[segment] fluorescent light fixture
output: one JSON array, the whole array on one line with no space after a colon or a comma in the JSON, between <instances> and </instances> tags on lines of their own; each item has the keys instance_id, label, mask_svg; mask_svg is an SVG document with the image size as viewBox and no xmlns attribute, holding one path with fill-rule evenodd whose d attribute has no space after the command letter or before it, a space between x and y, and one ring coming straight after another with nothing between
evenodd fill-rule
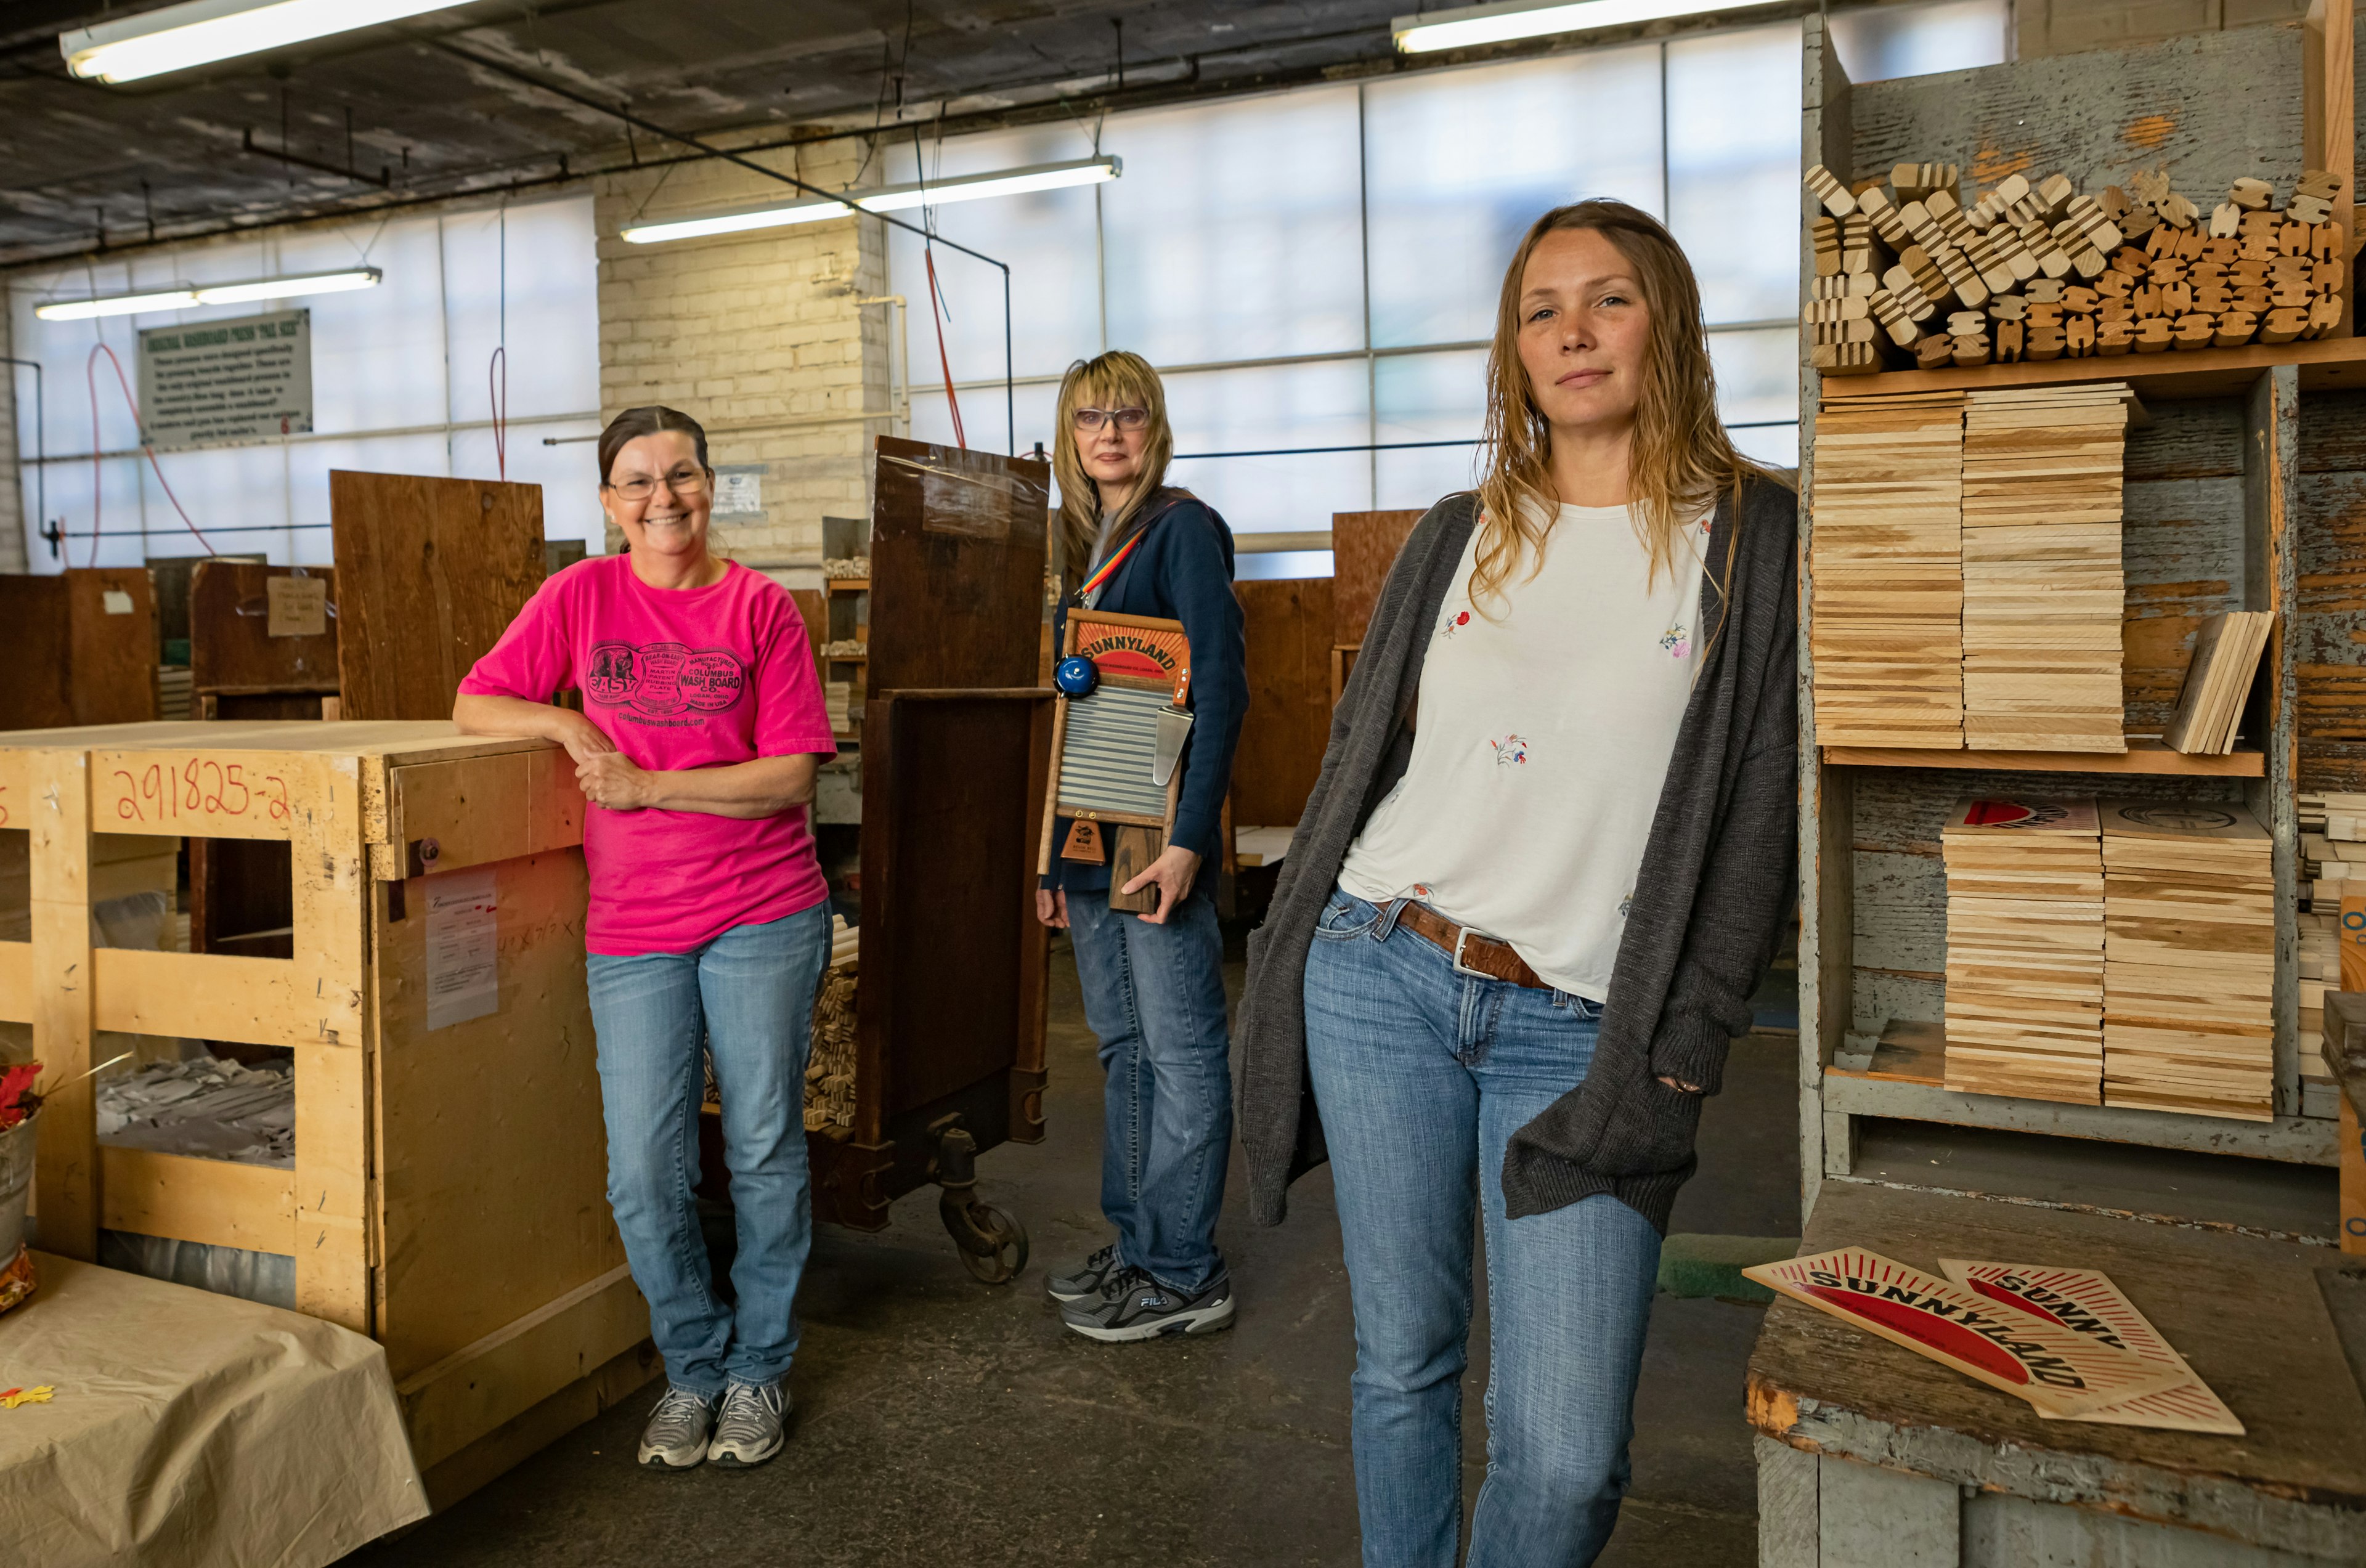
<instances>
[{"instance_id":1,"label":"fluorescent light fixture","mask_svg":"<svg viewBox=\"0 0 2366 1568\"><path fill-rule=\"evenodd\" d=\"M1121 176L1121 160L1114 154L873 188L834 198L810 198L788 204L626 228L620 237L631 243L648 243L745 231L844 217L855 208L875 213L1096 184Z\"/></svg>"},{"instance_id":2,"label":"fluorescent light fixture","mask_svg":"<svg viewBox=\"0 0 2366 1568\"><path fill-rule=\"evenodd\" d=\"M375 287L383 277L379 268L366 267L311 275L296 275L209 286L175 285L171 288L119 296L49 302L37 305L35 314L42 320L67 321L263 300L318 293L346 291Z\"/></svg>"},{"instance_id":3,"label":"fluorescent light fixture","mask_svg":"<svg viewBox=\"0 0 2366 1568\"><path fill-rule=\"evenodd\" d=\"M1732 5L1702 0L1587 0L1541 6L1515 0L1509 4L1481 5L1398 17L1391 24L1395 46L1403 53L1420 53L1476 47L1523 39L1626 26L1736 7Z\"/></svg>"},{"instance_id":4,"label":"fluorescent light fixture","mask_svg":"<svg viewBox=\"0 0 2366 1568\"><path fill-rule=\"evenodd\" d=\"M291 45L448 7L454 0L284 0L258 5L255 0L188 0L179 4L59 35L59 47L73 76L120 84Z\"/></svg>"}]
</instances>

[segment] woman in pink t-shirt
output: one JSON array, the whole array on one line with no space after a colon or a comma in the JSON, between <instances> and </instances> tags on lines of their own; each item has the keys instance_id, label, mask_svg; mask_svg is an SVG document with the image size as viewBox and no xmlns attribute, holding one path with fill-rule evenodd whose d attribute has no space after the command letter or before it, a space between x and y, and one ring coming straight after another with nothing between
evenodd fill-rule
<instances>
[{"instance_id":1,"label":"woman in pink t-shirt","mask_svg":"<svg viewBox=\"0 0 2366 1568\"><path fill-rule=\"evenodd\" d=\"M627 538L627 554L591 558L551 578L461 684L453 718L466 732L546 739L568 749L586 799L588 981L608 1137L609 1197L670 1380L638 1447L641 1464L660 1468L762 1463L782 1447L796 1331L791 1309L810 1245L810 1186L802 1115L811 1010L831 941L828 896L808 819L817 765L836 752L806 634L789 594L767 578L708 552L713 481L703 428L679 411L655 406L625 410L599 440L603 510ZM704 1048L715 1065L738 1235L734 1308L717 1302L695 1205ZM582 713L552 705L554 694L580 688Z\"/></svg>"}]
</instances>

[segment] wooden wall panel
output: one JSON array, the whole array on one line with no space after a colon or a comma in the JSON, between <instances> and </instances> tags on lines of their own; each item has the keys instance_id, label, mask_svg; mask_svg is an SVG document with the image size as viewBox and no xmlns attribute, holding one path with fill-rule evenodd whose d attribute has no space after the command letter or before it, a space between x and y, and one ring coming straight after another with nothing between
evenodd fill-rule
<instances>
[{"instance_id":1,"label":"wooden wall panel","mask_svg":"<svg viewBox=\"0 0 2366 1568\"><path fill-rule=\"evenodd\" d=\"M448 719L459 681L491 646L544 581L546 564L539 485L332 470L331 501L340 614L339 671L345 720Z\"/></svg>"},{"instance_id":2,"label":"wooden wall panel","mask_svg":"<svg viewBox=\"0 0 2366 1568\"><path fill-rule=\"evenodd\" d=\"M2294 501L2298 579L2294 626L2297 703L2298 786L2304 791L2366 791L2366 392L2327 392L2304 397L2299 414L2299 476Z\"/></svg>"},{"instance_id":3,"label":"wooden wall panel","mask_svg":"<svg viewBox=\"0 0 2366 1568\"><path fill-rule=\"evenodd\" d=\"M1337 587L1335 578L1241 581L1234 585L1245 613L1249 707L1235 758L1232 780L1233 821L1241 826L1283 826L1297 823L1320 769L1330 729L1329 650L1335 632Z\"/></svg>"},{"instance_id":4,"label":"wooden wall panel","mask_svg":"<svg viewBox=\"0 0 2366 1568\"><path fill-rule=\"evenodd\" d=\"M877 438L875 495L871 542L869 695L907 689L1032 686L1037 681L1049 477L1048 464L883 436Z\"/></svg>"},{"instance_id":5,"label":"wooden wall panel","mask_svg":"<svg viewBox=\"0 0 2366 1568\"><path fill-rule=\"evenodd\" d=\"M1359 645L1392 562L1424 512L1417 510L1335 513L1333 517L1334 589L1332 641L1343 645Z\"/></svg>"},{"instance_id":6,"label":"wooden wall panel","mask_svg":"<svg viewBox=\"0 0 2366 1568\"><path fill-rule=\"evenodd\" d=\"M268 636L267 581L294 575L294 569L244 561L208 560L197 563L191 577L188 607L192 691L285 691L329 693L339 689L338 615L331 615L321 636ZM329 604L337 604L334 570L314 568L309 573L327 581Z\"/></svg>"},{"instance_id":7,"label":"wooden wall panel","mask_svg":"<svg viewBox=\"0 0 2366 1568\"><path fill-rule=\"evenodd\" d=\"M2237 400L2155 402L2150 425L2130 432L2126 448L2123 550L2125 579L2123 682L2127 733L2158 736L2174 712L2200 626L2210 615L2244 607L2243 410Z\"/></svg>"},{"instance_id":8,"label":"wooden wall panel","mask_svg":"<svg viewBox=\"0 0 2366 1568\"><path fill-rule=\"evenodd\" d=\"M0 625L7 628L8 646L17 653L0 684L0 730L150 721L157 717L156 670L158 655L154 599L145 568L72 569L62 574L0 576ZM110 614L107 596L118 595Z\"/></svg>"}]
</instances>

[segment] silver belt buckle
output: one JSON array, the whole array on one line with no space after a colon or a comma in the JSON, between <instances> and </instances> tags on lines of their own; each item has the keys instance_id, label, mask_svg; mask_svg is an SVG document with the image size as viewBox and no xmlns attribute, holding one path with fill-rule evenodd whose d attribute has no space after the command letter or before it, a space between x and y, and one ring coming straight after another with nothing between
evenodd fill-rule
<instances>
[{"instance_id":1,"label":"silver belt buckle","mask_svg":"<svg viewBox=\"0 0 2366 1568\"><path fill-rule=\"evenodd\" d=\"M1498 977L1467 966L1463 959L1463 949L1474 932L1471 927L1465 925L1458 928L1458 933L1451 959L1451 969L1456 973L1474 977L1494 979Z\"/></svg>"}]
</instances>

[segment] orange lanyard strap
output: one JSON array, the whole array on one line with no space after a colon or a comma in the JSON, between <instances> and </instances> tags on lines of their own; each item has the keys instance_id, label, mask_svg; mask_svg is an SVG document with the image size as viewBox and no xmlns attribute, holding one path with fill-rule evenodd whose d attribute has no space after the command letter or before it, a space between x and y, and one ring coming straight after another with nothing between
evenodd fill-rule
<instances>
[{"instance_id":1,"label":"orange lanyard strap","mask_svg":"<svg viewBox=\"0 0 2366 1568\"><path fill-rule=\"evenodd\" d=\"M1101 587L1130 556L1142 540L1144 534L1138 531L1135 536L1101 566L1078 591L1079 600L1086 600Z\"/></svg>"}]
</instances>

